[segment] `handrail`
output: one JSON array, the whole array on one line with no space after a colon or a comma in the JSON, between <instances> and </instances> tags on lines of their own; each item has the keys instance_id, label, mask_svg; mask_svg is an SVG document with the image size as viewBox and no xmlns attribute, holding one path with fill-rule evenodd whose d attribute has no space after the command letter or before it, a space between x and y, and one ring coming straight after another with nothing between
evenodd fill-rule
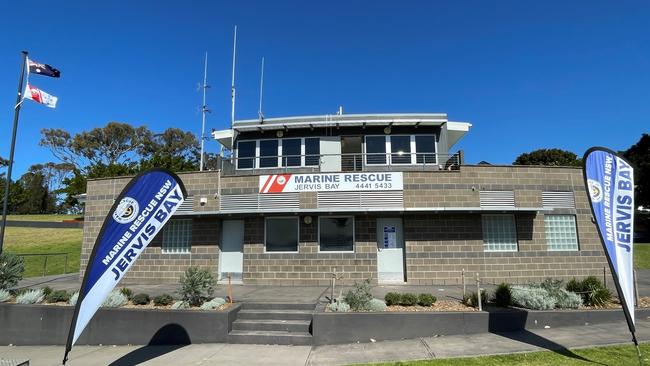
<instances>
[{"instance_id":1,"label":"handrail","mask_svg":"<svg viewBox=\"0 0 650 366\"><path fill-rule=\"evenodd\" d=\"M48 257L53 256L65 256L64 263L64 272L62 273L66 274L67 273L68 263L68 256L72 253L63 252L59 252L61 253L15 253L14 255L22 257L42 256L46 257L45 258L43 266L43 275L41 276L45 277L47 273L47 267Z\"/></svg>"}]
</instances>

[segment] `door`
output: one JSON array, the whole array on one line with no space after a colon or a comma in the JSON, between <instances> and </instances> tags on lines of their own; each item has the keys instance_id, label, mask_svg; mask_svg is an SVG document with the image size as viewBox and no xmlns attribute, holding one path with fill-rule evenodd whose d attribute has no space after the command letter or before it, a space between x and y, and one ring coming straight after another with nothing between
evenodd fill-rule
<instances>
[{"instance_id":1,"label":"door","mask_svg":"<svg viewBox=\"0 0 650 366\"><path fill-rule=\"evenodd\" d=\"M226 282L230 273L232 281L241 282L243 278L243 252L244 230L244 220L222 220L222 233L221 250L219 258L219 280Z\"/></svg>"},{"instance_id":2,"label":"door","mask_svg":"<svg viewBox=\"0 0 650 366\"><path fill-rule=\"evenodd\" d=\"M401 218L377 218L377 246L378 250L377 257L378 281L382 282L404 282L404 249L403 224Z\"/></svg>"},{"instance_id":3,"label":"door","mask_svg":"<svg viewBox=\"0 0 650 366\"><path fill-rule=\"evenodd\" d=\"M341 141L339 136L329 136L325 137L321 137L320 142L321 164L320 171L325 172L337 172L341 171Z\"/></svg>"},{"instance_id":4,"label":"door","mask_svg":"<svg viewBox=\"0 0 650 366\"><path fill-rule=\"evenodd\" d=\"M341 139L342 167L342 171L361 171L362 167L362 140L361 136L342 136Z\"/></svg>"}]
</instances>

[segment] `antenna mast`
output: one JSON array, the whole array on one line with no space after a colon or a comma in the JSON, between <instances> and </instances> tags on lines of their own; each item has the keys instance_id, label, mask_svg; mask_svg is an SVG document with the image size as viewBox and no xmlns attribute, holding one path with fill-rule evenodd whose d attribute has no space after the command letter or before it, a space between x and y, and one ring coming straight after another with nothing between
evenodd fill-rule
<instances>
[{"instance_id":1,"label":"antenna mast","mask_svg":"<svg viewBox=\"0 0 650 366\"><path fill-rule=\"evenodd\" d=\"M262 111L263 93L264 73L264 57L262 57L261 66L260 90L259 105L258 116L260 120L260 122L263 122L264 116Z\"/></svg>"},{"instance_id":2,"label":"antenna mast","mask_svg":"<svg viewBox=\"0 0 650 366\"><path fill-rule=\"evenodd\" d=\"M206 113L210 112L206 104L206 89L210 87L207 84L207 69L208 55L206 51L205 55L204 70L204 78L203 83L201 87L203 90L202 116L201 142L200 149L200 171L203 171L204 167L204 151L205 133L205 129Z\"/></svg>"},{"instance_id":3,"label":"antenna mast","mask_svg":"<svg viewBox=\"0 0 650 366\"><path fill-rule=\"evenodd\" d=\"M236 55L237 33L237 25L235 25L234 32L233 54L232 67L232 72L231 95L231 101L232 105L231 110L231 129L233 128L235 120L235 99L236 95L235 84L235 77Z\"/></svg>"}]
</instances>

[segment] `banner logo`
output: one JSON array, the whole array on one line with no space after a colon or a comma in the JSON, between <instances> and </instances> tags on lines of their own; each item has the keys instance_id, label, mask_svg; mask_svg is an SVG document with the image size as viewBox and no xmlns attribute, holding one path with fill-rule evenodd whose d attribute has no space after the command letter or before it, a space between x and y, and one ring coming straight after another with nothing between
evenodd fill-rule
<instances>
[{"instance_id":1,"label":"banner logo","mask_svg":"<svg viewBox=\"0 0 650 366\"><path fill-rule=\"evenodd\" d=\"M114 220L121 224L129 223L134 220L137 216L139 212L139 206L138 202L134 199L130 197L124 197L119 204L112 215Z\"/></svg>"},{"instance_id":2,"label":"banner logo","mask_svg":"<svg viewBox=\"0 0 650 366\"><path fill-rule=\"evenodd\" d=\"M587 184L588 184L589 192L592 202L601 202L603 197L603 193L601 184L597 181L590 179L588 179Z\"/></svg>"}]
</instances>

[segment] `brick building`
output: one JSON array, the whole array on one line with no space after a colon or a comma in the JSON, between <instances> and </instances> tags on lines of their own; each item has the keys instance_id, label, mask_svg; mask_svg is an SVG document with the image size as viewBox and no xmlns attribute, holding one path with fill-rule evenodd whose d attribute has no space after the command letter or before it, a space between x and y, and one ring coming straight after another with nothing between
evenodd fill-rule
<instances>
[{"instance_id":1,"label":"brick building","mask_svg":"<svg viewBox=\"0 0 650 366\"><path fill-rule=\"evenodd\" d=\"M601 274L606 262L590 211L580 168L564 167L465 165L461 153L450 153L451 148L472 126L468 123L448 121L446 114L376 114L297 117L236 121L232 129L213 132L214 137L225 149L233 151L233 157L223 157L220 170L179 174L189 193L185 203L140 257L125 278L125 282L175 282L189 264L210 268L221 281L228 276L245 284L327 285L334 270L348 283L369 278L375 283L458 284L461 269L478 273L489 282L523 283L548 277L567 278ZM131 178L91 179L88 183L81 267L82 275L100 226L119 192Z\"/></svg>"}]
</instances>

